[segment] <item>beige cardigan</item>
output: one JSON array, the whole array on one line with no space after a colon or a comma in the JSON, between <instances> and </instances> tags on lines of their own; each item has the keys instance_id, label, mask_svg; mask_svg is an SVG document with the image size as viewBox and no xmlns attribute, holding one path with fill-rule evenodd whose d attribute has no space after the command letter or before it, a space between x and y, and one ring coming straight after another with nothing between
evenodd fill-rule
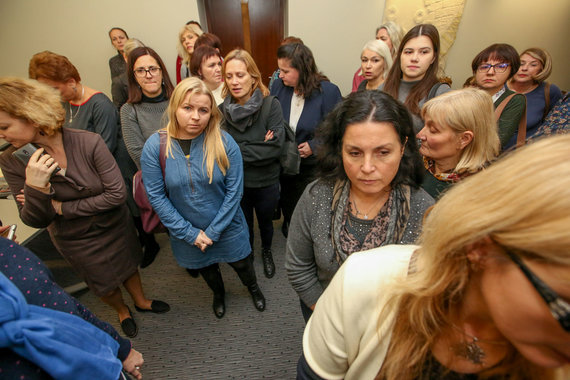
<instances>
[{"instance_id":1,"label":"beige cardigan","mask_svg":"<svg viewBox=\"0 0 570 380\"><path fill-rule=\"evenodd\" d=\"M389 245L358 253L352 254L341 267L317 303L315 310L305 329L303 339L303 352L309 366L320 376L327 379L374 379L381 367L390 342L395 312L391 311L387 318L379 322L379 317L389 297L389 290L394 282L403 280L407 274L410 257L418 247L411 245Z\"/></svg>"}]
</instances>

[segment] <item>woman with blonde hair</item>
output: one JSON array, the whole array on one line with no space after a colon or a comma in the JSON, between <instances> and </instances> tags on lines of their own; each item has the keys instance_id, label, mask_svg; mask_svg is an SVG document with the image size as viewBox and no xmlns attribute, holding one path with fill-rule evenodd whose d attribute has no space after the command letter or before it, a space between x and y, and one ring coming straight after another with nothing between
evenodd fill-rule
<instances>
[{"instance_id":1,"label":"woman with blonde hair","mask_svg":"<svg viewBox=\"0 0 570 380\"><path fill-rule=\"evenodd\" d=\"M506 84L509 89L518 93L524 94L527 102L526 115L527 128L526 135L527 139L533 136L543 121L550 111L562 97L562 93L556 85L546 82L546 79L550 76L552 68L552 59L550 55L546 50L536 47L527 49L520 54L520 66L517 72Z\"/></svg>"},{"instance_id":2,"label":"woman with blonde hair","mask_svg":"<svg viewBox=\"0 0 570 380\"><path fill-rule=\"evenodd\" d=\"M124 333L131 338L139 332L129 308L124 302L120 288L122 284L133 299L137 311L160 313L166 312L170 309L169 305L161 301L153 301L145 297L138 268L140 262L141 250L132 219L126 204L127 195L124 182L116 162L99 135L87 131L62 128L65 112L61 105L59 94L37 81L14 78L1 78L0 83L0 137L13 144L0 157L0 166L14 196L18 199L23 195L23 202L17 202L21 220L26 224L36 228L47 228L54 245L94 293L117 312ZM20 161L12 153L30 142L39 148L31 156L27 165Z\"/></svg>"},{"instance_id":3,"label":"woman with blonde hair","mask_svg":"<svg viewBox=\"0 0 570 380\"><path fill-rule=\"evenodd\" d=\"M387 44L380 40L371 40L366 43L363 48L361 54L361 67L363 75L365 79L358 85L358 90L370 90L377 89L384 81L391 68L393 61Z\"/></svg>"},{"instance_id":4,"label":"woman with blonde hair","mask_svg":"<svg viewBox=\"0 0 570 380\"><path fill-rule=\"evenodd\" d=\"M417 136L421 144L419 150L422 155L426 171L422 185L425 190L436 199L445 190L454 183L481 170L496 158L499 152L499 139L494 115L492 99L485 91L473 88L467 88L446 93L427 102L422 109L421 115L425 122L424 126Z\"/></svg>"},{"instance_id":5,"label":"woman with blonde hair","mask_svg":"<svg viewBox=\"0 0 570 380\"><path fill-rule=\"evenodd\" d=\"M258 285L253 265L245 218L239 206L242 197L243 179L243 166L239 147L228 133L221 131L220 126L221 117L212 94L199 78L186 78L174 89L167 111L169 121L166 129L153 134L144 145L141 160L143 178L149 201L164 225L169 230L172 250L177 262L194 277L201 275L214 293L213 310L217 319L225 315L225 289L218 263L227 262L236 271L243 284L247 286L256 308L262 312L265 307L265 299ZM165 155L164 159L160 158L161 150Z\"/></svg>"},{"instance_id":6,"label":"woman with blonde hair","mask_svg":"<svg viewBox=\"0 0 570 380\"><path fill-rule=\"evenodd\" d=\"M404 35L403 29L399 25L392 21L388 21L380 26L376 30L375 39L383 41L387 45L393 60L395 58L401 41ZM353 79L352 92L357 91L360 84L365 78L363 72L364 71L360 68L354 73ZM386 74L389 70L388 68Z\"/></svg>"},{"instance_id":7,"label":"woman with blonde hair","mask_svg":"<svg viewBox=\"0 0 570 380\"><path fill-rule=\"evenodd\" d=\"M222 95L225 99L220 106L224 119L221 126L234 138L240 148L243 160L244 180L244 192L241 204L249 229L249 239L253 252L254 236L254 211L257 218L260 233L262 249L261 251L265 276L270 279L276 273L272 255L273 217L275 208L279 199L279 179L281 167L279 160L285 136L284 121L279 101L269 94L267 87L262 83L261 74L251 55L245 50L237 49L230 52L225 58L223 64L223 76L225 80Z\"/></svg>"},{"instance_id":8,"label":"woman with blonde hair","mask_svg":"<svg viewBox=\"0 0 570 380\"><path fill-rule=\"evenodd\" d=\"M194 51L194 45L198 37L199 37L204 33L198 23L194 22L189 22L180 29L178 37L177 51L180 58L180 66L177 61L177 66L176 79L178 84L183 79L191 76L190 69L190 63L192 55Z\"/></svg>"},{"instance_id":9,"label":"woman with blonde hair","mask_svg":"<svg viewBox=\"0 0 570 380\"><path fill-rule=\"evenodd\" d=\"M299 374L316 373L314 378L375 379L459 378L528 379L567 379L570 357L570 235L567 227L570 223L570 136L547 138L516 151L477 175L462 181L441 198L426 218L418 246L390 246L352 255L341 268L319 301L304 333L303 346L304 354L299 363Z\"/></svg>"}]
</instances>

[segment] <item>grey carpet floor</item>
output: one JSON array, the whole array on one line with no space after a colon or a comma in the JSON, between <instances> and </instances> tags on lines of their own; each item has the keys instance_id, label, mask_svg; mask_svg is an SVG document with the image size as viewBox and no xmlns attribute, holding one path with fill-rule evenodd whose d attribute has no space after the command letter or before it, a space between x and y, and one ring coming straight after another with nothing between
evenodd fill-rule
<instances>
[{"instance_id":1,"label":"grey carpet floor","mask_svg":"<svg viewBox=\"0 0 570 380\"><path fill-rule=\"evenodd\" d=\"M139 329L138 335L132 339L133 347L142 353L145 361L142 371L145 380L156 379L294 379L297 361L301 353L301 343L304 324L297 295L289 285L284 268L285 239L280 230L281 222L276 220L273 244L273 253L276 266L276 275L268 280L263 273L259 238L255 242L255 267L259 283L266 300L266 309L263 313L256 310L249 294L231 267L225 263L221 265L226 291L226 315L221 319L217 319L212 312L212 293L203 280L190 277L184 269L178 266L172 254L166 234L157 235L161 249L154 263L140 272L147 298L164 300L171 305L171 311L165 314L137 313L128 294L123 290L123 295L132 312ZM87 290L77 298L100 318L109 322L121 333L120 326L115 312Z\"/></svg>"}]
</instances>

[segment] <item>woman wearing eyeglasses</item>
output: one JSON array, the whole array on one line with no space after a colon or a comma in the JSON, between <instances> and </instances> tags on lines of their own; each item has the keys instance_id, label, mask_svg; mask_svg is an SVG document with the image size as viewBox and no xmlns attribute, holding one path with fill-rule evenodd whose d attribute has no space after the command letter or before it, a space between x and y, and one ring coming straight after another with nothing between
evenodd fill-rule
<instances>
[{"instance_id":1,"label":"woman wearing eyeglasses","mask_svg":"<svg viewBox=\"0 0 570 380\"><path fill-rule=\"evenodd\" d=\"M154 50L148 47L137 47L129 55L127 65L127 74L129 86L129 97L126 103L121 107L121 124L124 141L129 154L136 165L140 170L140 159L145 142L152 134L166 125L166 121L163 116L168 105L169 99L174 89L162 59ZM143 268L151 264L160 248L153 235L147 233L143 230L140 218L135 218L139 235L145 254L141 264Z\"/></svg>"},{"instance_id":2,"label":"woman wearing eyeglasses","mask_svg":"<svg viewBox=\"0 0 570 380\"><path fill-rule=\"evenodd\" d=\"M388 246L350 255L317 303L315 311L305 330L303 341L303 354L298 366L299 378L304 379L479 379L539 379L544 380L568 378L567 366L570 362L570 237L567 227L570 223L570 135L548 138L523 148L481 172L459 183L440 199L426 218L418 246Z\"/></svg>"},{"instance_id":3,"label":"woman wearing eyeglasses","mask_svg":"<svg viewBox=\"0 0 570 380\"><path fill-rule=\"evenodd\" d=\"M496 110L503 102L506 102L498 120L500 143L501 141L501 150L505 150L512 146L509 142L515 136L517 136L517 131L521 118L525 117L526 109L526 103L524 95L520 94L516 94L505 86L506 82L515 75L518 70L520 65L520 61L518 53L511 45L505 44L493 44L482 51L473 59L472 64L475 85L491 95Z\"/></svg>"}]
</instances>

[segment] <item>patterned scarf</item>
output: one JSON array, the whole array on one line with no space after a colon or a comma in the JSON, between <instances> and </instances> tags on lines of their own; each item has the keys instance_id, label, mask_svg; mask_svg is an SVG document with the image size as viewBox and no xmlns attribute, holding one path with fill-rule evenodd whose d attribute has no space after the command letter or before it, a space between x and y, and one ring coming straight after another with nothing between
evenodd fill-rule
<instances>
[{"instance_id":1,"label":"patterned scarf","mask_svg":"<svg viewBox=\"0 0 570 380\"><path fill-rule=\"evenodd\" d=\"M392 189L388 199L374 220L371 228L366 236L362 245L345 227L348 220L350 187L350 180L336 181L333 191L333 200L331 208L331 236L335 260L341 265L351 253L390 244L395 244L401 241L410 215L410 204L411 190L408 185L401 185Z\"/></svg>"},{"instance_id":2,"label":"patterned scarf","mask_svg":"<svg viewBox=\"0 0 570 380\"><path fill-rule=\"evenodd\" d=\"M445 182L455 183L468 176L475 173L470 173L466 171L459 173L453 171L449 173L438 173L440 174L435 173L435 161L427 158L424 155L423 159L424 165L427 171L429 171L434 177L440 181Z\"/></svg>"}]
</instances>

